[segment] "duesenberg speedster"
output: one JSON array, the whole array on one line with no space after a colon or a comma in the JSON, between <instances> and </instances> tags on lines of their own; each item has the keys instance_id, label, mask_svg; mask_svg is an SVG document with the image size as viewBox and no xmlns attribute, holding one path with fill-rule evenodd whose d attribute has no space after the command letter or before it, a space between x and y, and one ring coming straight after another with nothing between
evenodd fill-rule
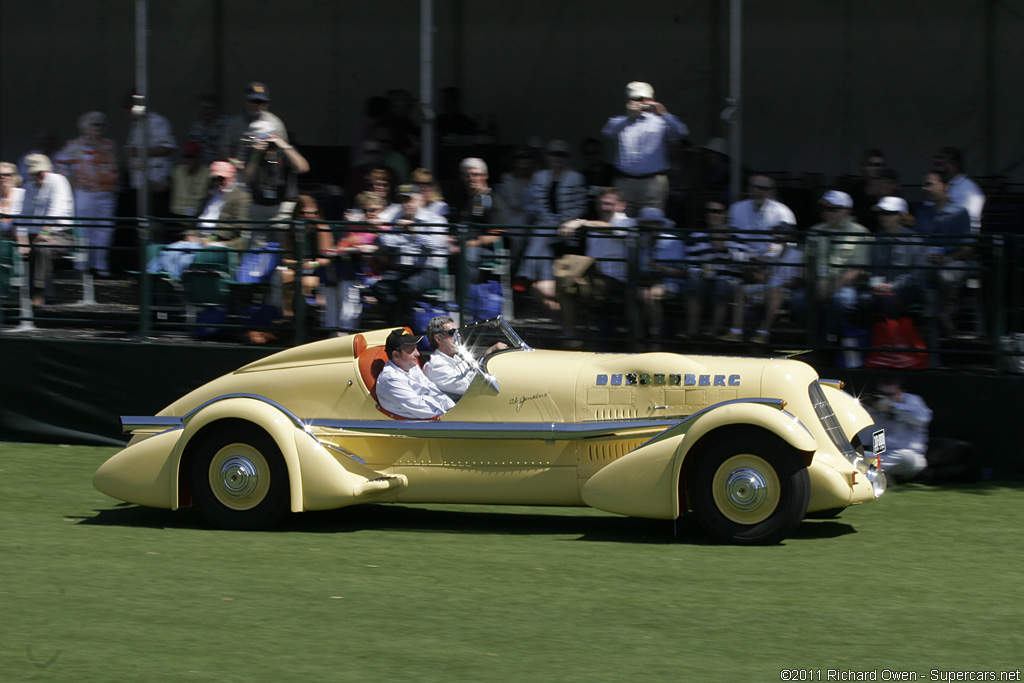
<instances>
[{"instance_id":1,"label":"duesenberg speedster","mask_svg":"<svg viewBox=\"0 0 1024 683\"><path fill-rule=\"evenodd\" d=\"M534 350L500 318L461 328L461 351L475 366L473 383L453 408L437 420L406 420L382 413L375 398L375 379L386 360L383 346L388 329L309 343L276 353L199 387L152 417L122 417L123 428L133 434L127 447L103 464L93 477L96 489L124 501L171 510L194 504L210 522L226 528L249 529L270 526L286 512L332 509L362 503L461 503L592 507L624 515L671 520L690 511L713 537L733 543L776 543L788 536L811 511L832 512L880 497L886 485L872 445L861 445L855 436L872 422L865 409L836 382L821 380L810 366L794 360L682 355L667 353L621 354ZM508 347L479 357L499 339Z\"/></svg>"}]
</instances>

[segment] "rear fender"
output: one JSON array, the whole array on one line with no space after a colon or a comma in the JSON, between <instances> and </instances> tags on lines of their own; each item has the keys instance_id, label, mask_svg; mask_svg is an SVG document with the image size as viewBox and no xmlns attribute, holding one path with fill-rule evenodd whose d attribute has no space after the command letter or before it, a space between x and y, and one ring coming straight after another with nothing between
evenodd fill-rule
<instances>
[{"instance_id":1,"label":"rear fender","mask_svg":"<svg viewBox=\"0 0 1024 683\"><path fill-rule=\"evenodd\" d=\"M178 476L172 478L172 500L177 501L176 507L187 504L190 497L185 489L187 477L187 461L194 451L202 434L208 429L215 429L218 422L225 420L241 420L252 423L267 432L274 440L281 452L288 470L291 507L292 512L302 511L302 476L299 461L300 443L304 440L319 448L314 437L306 432L300 421L285 409L255 397L245 396L236 396L216 400L201 407L183 418L183 431L170 458L171 464Z\"/></svg>"},{"instance_id":2,"label":"rear fender","mask_svg":"<svg viewBox=\"0 0 1024 683\"><path fill-rule=\"evenodd\" d=\"M244 420L262 428L274 439L285 461L289 477L290 507L293 512L339 508L356 503L392 500L396 490L405 486L408 481L403 477L386 477L366 466L342 448L340 457L333 456L295 415L282 406L256 396L232 396L207 404L183 419L184 430L171 459L179 476L173 478L173 484L179 488L174 491L172 499L183 505L186 499L181 488L187 479L182 464L191 454L200 435L224 420Z\"/></svg>"},{"instance_id":3,"label":"rear fender","mask_svg":"<svg viewBox=\"0 0 1024 683\"><path fill-rule=\"evenodd\" d=\"M681 474L689 454L699 452L701 441L740 425L758 427L780 438L802 454L808 466L816 448L815 439L796 417L782 410L782 402L756 402L737 401L712 406L696 414L597 472L583 487L581 493L584 502L589 506L624 515L672 520L681 514L680 498Z\"/></svg>"}]
</instances>

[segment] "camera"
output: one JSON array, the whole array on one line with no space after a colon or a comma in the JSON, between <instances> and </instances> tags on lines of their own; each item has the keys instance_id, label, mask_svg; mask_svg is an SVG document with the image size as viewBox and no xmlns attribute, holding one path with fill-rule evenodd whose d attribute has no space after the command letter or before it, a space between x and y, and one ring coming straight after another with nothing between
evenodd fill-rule
<instances>
[{"instance_id":1,"label":"camera","mask_svg":"<svg viewBox=\"0 0 1024 683\"><path fill-rule=\"evenodd\" d=\"M640 106L640 110L643 111L652 111L653 107L649 104L645 103Z\"/></svg>"},{"instance_id":2,"label":"camera","mask_svg":"<svg viewBox=\"0 0 1024 683\"><path fill-rule=\"evenodd\" d=\"M860 402L864 408L870 412L883 413L889 411L892 404L891 400L888 396L878 393L873 393L860 396Z\"/></svg>"}]
</instances>

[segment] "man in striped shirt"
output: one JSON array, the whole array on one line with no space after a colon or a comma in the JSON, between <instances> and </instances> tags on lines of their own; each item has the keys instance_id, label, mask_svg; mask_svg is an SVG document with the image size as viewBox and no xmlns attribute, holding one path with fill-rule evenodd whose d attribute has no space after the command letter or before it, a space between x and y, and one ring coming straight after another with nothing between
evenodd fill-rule
<instances>
[{"instance_id":1,"label":"man in striped shirt","mask_svg":"<svg viewBox=\"0 0 1024 683\"><path fill-rule=\"evenodd\" d=\"M704 305L710 305L712 309L710 333L724 341L742 341L742 319L744 311L743 289L742 285L751 256L751 251L746 243L731 236L726 220L726 207L722 202L710 201L705 206L707 232L698 232L691 235L692 243L687 250L687 260L690 265L687 289L688 298L687 325L688 334L692 336L698 335ZM730 330L721 334L727 309L730 303L733 307Z\"/></svg>"}]
</instances>

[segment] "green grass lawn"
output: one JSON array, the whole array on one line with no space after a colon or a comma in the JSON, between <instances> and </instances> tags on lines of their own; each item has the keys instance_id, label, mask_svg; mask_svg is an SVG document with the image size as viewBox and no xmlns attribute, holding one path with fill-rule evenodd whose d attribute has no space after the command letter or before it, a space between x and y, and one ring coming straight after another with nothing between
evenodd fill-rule
<instances>
[{"instance_id":1,"label":"green grass lawn","mask_svg":"<svg viewBox=\"0 0 1024 683\"><path fill-rule=\"evenodd\" d=\"M209 530L190 509L174 513L122 504L92 489L91 474L113 449L0 444L0 680L337 681L778 681L780 669L830 669L916 671L926 681L931 670L1020 670L1023 658L1024 514L1020 487L980 485L968 488L904 487L831 521L806 521L786 543L771 547L712 546L683 520L674 539L672 522L629 519L587 509L462 506L371 506L294 516L275 531L246 533Z\"/></svg>"}]
</instances>

